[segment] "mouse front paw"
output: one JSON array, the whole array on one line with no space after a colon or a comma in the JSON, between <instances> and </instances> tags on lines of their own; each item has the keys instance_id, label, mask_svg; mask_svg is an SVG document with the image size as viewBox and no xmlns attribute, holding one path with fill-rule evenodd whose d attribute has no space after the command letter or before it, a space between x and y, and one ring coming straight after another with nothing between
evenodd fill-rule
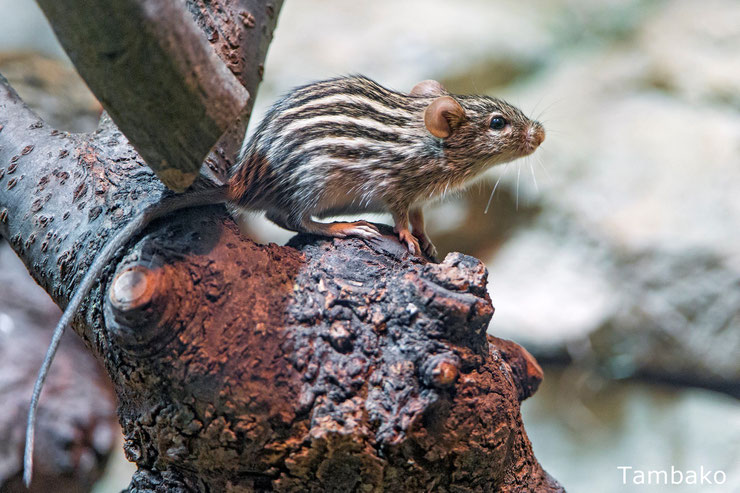
<instances>
[{"instance_id":1,"label":"mouse front paw","mask_svg":"<svg viewBox=\"0 0 740 493\"><path fill-rule=\"evenodd\" d=\"M437 250L434 244L426 237L422 240L420 240L420 245L425 254L430 258L436 259L437 254Z\"/></svg>"},{"instance_id":2,"label":"mouse front paw","mask_svg":"<svg viewBox=\"0 0 740 493\"><path fill-rule=\"evenodd\" d=\"M421 233L415 232L414 235L417 239L422 251L428 257L432 259L436 259L437 251L436 247L425 233Z\"/></svg>"},{"instance_id":3,"label":"mouse front paw","mask_svg":"<svg viewBox=\"0 0 740 493\"><path fill-rule=\"evenodd\" d=\"M417 239L410 231L406 229L407 230L401 230L397 233L399 237L400 242L405 245L410 253L417 256L421 254L422 250L419 243Z\"/></svg>"}]
</instances>

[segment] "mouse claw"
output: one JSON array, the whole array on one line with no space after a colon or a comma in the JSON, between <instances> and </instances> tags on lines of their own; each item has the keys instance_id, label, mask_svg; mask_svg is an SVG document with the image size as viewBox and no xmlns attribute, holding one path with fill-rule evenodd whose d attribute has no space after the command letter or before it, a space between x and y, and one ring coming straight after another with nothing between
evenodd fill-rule
<instances>
[{"instance_id":1,"label":"mouse claw","mask_svg":"<svg viewBox=\"0 0 740 493\"><path fill-rule=\"evenodd\" d=\"M418 241L414 235L408 230L400 230L398 234L400 242L404 244L412 255L418 256L422 251Z\"/></svg>"},{"instance_id":2,"label":"mouse claw","mask_svg":"<svg viewBox=\"0 0 740 493\"><path fill-rule=\"evenodd\" d=\"M435 245L428 241L427 240L426 244L422 244L423 251L424 251L427 256L433 259L435 259L438 253L436 248Z\"/></svg>"},{"instance_id":3,"label":"mouse claw","mask_svg":"<svg viewBox=\"0 0 740 493\"><path fill-rule=\"evenodd\" d=\"M349 230L348 229L347 235L367 239L372 239L377 238L381 236L378 230L362 225L356 226Z\"/></svg>"},{"instance_id":4,"label":"mouse claw","mask_svg":"<svg viewBox=\"0 0 740 493\"><path fill-rule=\"evenodd\" d=\"M435 246L431 241L426 234L415 234L420 246L422 251L424 252L426 256L432 259L435 259L437 254L437 250Z\"/></svg>"},{"instance_id":5,"label":"mouse claw","mask_svg":"<svg viewBox=\"0 0 740 493\"><path fill-rule=\"evenodd\" d=\"M368 222L369 221L360 220L350 224L355 227L361 227L364 229L368 229L378 234L376 236L380 236L380 232L378 228L375 224Z\"/></svg>"}]
</instances>

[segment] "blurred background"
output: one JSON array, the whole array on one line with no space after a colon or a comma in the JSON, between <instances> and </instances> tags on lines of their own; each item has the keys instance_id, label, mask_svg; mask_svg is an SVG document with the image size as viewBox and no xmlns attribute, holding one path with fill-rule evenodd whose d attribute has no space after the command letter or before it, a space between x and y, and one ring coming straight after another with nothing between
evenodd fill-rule
<instances>
[{"instance_id":1,"label":"blurred background","mask_svg":"<svg viewBox=\"0 0 740 493\"><path fill-rule=\"evenodd\" d=\"M363 73L392 88L406 91L422 79L439 79L451 92L488 94L506 99L545 124L548 139L532 157L495 170L466 192L427 209L429 231L441 254L456 250L481 258L489 268L491 297L496 310L489 332L522 343L545 368L545 380L539 391L523 404L524 423L542 466L572 492L663 491L740 491L740 62L740 3L736 0L529 0L470 0L466 2L423 0L361 2L286 0L270 50L251 126L280 94L308 81L351 73ZM72 69L35 3L0 0L0 71L35 109L60 129L86 131L95 128L99 107ZM642 486L622 483L621 465L643 470L722 470L727 477L723 485ZM132 470L117 446L96 492L118 491L128 484ZM261 220L256 228L260 240L284 242L292 235ZM0 289L0 341L14 321ZM2 255L0 269L18 269L14 255ZM488 213L483 213L495 182L500 179Z\"/></svg>"}]
</instances>

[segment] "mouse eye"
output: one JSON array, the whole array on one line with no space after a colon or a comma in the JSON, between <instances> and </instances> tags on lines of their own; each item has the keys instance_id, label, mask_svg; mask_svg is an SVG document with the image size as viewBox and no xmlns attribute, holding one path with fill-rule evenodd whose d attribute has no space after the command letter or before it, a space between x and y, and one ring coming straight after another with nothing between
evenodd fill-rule
<instances>
[{"instance_id":1,"label":"mouse eye","mask_svg":"<svg viewBox=\"0 0 740 493\"><path fill-rule=\"evenodd\" d=\"M494 130L500 130L504 128L506 126L507 122L503 117L496 116L491 119L490 126L490 128Z\"/></svg>"}]
</instances>

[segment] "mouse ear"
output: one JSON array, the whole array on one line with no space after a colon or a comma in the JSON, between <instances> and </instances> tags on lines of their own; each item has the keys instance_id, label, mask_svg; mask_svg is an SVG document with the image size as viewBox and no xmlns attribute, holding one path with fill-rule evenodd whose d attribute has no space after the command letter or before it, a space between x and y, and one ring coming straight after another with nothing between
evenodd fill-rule
<instances>
[{"instance_id":1,"label":"mouse ear","mask_svg":"<svg viewBox=\"0 0 740 493\"><path fill-rule=\"evenodd\" d=\"M440 138L446 138L450 136L452 132L460 123L466 119L465 111L459 103L453 98L449 96L442 96L435 99L426 109L424 115L424 122L426 127L433 136Z\"/></svg>"},{"instance_id":2,"label":"mouse ear","mask_svg":"<svg viewBox=\"0 0 740 493\"><path fill-rule=\"evenodd\" d=\"M432 80L425 80L415 85L411 90L410 95L415 96L437 96L442 95L447 93L446 89L438 81Z\"/></svg>"}]
</instances>

